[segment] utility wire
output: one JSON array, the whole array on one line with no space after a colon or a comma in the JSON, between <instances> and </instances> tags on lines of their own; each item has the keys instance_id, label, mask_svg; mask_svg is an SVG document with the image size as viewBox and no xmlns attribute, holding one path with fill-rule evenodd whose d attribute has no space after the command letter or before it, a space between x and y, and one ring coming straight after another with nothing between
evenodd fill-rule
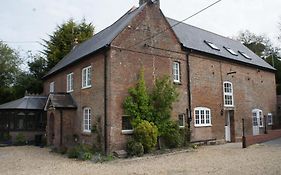
<instances>
[{"instance_id":1,"label":"utility wire","mask_svg":"<svg viewBox=\"0 0 281 175\"><path fill-rule=\"evenodd\" d=\"M213 6L223 0L217 0L217 1L200 10L197 12L186 18L181 21L180 21L169 27L168 27L165 29L159 32L154 35L134 44L129 46L128 49L142 43L155 37L165 32L170 29L171 29L176 26L193 17L199 14L204 11Z\"/></svg>"},{"instance_id":2,"label":"utility wire","mask_svg":"<svg viewBox=\"0 0 281 175\"><path fill-rule=\"evenodd\" d=\"M31 44L40 44L40 42L38 41L7 41L3 40L2 42L4 43L17 44L26 44L30 43Z\"/></svg>"}]
</instances>

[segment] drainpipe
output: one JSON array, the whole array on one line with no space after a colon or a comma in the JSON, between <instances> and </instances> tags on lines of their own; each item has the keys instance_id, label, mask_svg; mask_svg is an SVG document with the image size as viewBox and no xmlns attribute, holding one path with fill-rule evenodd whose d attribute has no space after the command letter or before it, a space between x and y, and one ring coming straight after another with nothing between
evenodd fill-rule
<instances>
[{"instance_id":1,"label":"drainpipe","mask_svg":"<svg viewBox=\"0 0 281 175\"><path fill-rule=\"evenodd\" d=\"M64 111L60 110L60 147L62 147L63 135L63 112Z\"/></svg>"},{"instance_id":2,"label":"drainpipe","mask_svg":"<svg viewBox=\"0 0 281 175\"><path fill-rule=\"evenodd\" d=\"M191 101L191 86L190 81L191 83L190 78L190 71L189 56L192 51L192 50L188 51L187 52L186 58L187 72L186 70L187 74L186 72L187 78L187 87L188 101L188 105L189 111L188 110L185 112L189 112L188 122L188 131L190 132L192 116Z\"/></svg>"},{"instance_id":3,"label":"drainpipe","mask_svg":"<svg viewBox=\"0 0 281 175\"><path fill-rule=\"evenodd\" d=\"M109 154L108 141L108 134L107 130L108 122L108 113L107 109L108 97L107 98L108 94L107 92L108 86L108 82L107 84L108 79L107 75L108 69L108 53L107 55L108 50L108 46L106 46L106 48L104 52L104 152L107 156Z\"/></svg>"}]
</instances>

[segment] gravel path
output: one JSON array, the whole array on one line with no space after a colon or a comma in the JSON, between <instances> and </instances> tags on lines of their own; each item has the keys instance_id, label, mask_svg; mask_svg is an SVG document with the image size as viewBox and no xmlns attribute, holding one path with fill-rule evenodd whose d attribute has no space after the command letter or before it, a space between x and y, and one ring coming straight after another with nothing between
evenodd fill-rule
<instances>
[{"instance_id":1,"label":"gravel path","mask_svg":"<svg viewBox=\"0 0 281 175\"><path fill-rule=\"evenodd\" d=\"M202 175L207 174L230 175L234 174L273 175L281 175L281 146L274 146L266 144L254 145L246 149L241 149L241 143L233 143L231 144L212 146L204 146L192 151L186 152L178 152L173 154L153 156L132 159L118 160L101 164L101 163L84 162L68 159L60 155L54 153L50 153L48 148L39 148L30 146L16 147L10 147L0 148L0 174L7 175L91 175L110 175L124 175L128 174L133 175L148 175L152 174L175 175L189 175L198 174Z\"/></svg>"}]
</instances>

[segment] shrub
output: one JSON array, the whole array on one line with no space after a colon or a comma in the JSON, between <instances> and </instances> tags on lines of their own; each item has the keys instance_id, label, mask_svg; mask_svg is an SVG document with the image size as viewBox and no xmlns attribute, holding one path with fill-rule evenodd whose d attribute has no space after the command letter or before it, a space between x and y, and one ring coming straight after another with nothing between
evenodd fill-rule
<instances>
[{"instance_id":1,"label":"shrub","mask_svg":"<svg viewBox=\"0 0 281 175\"><path fill-rule=\"evenodd\" d=\"M151 122L145 121L147 120L142 120L136 127L134 130L134 139L138 142L139 142L143 145L144 151L144 152L148 152L152 150L156 145L157 141L158 131L157 127Z\"/></svg>"},{"instance_id":2,"label":"shrub","mask_svg":"<svg viewBox=\"0 0 281 175\"><path fill-rule=\"evenodd\" d=\"M68 158L78 158L79 154L79 152L77 148L79 147L74 147L69 149L68 148L67 154Z\"/></svg>"},{"instance_id":3,"label":"shrub","mask_svg":"<svg viewBox=\"0 0 281 175\"><path fill-rule=\"evenodd\" d=\"M70 158L77 158L81 160L88 160L92 159L92 154L91 147L87 145L83 144L79 144L81 145L78 145L72 148L68 149L67 154L69 159Z\"/></svg>"},{"instance_id":4,"label":"shrub","mask_svg":"<svg viewBox=\"0 0 281 175\"><path fill-rule=\"evenodd\" d=\"M162 137L164 140L165 146L166 146L170 148L174 148L178 147L182 145L184 141L184 136L180 133L182 132L179 127L177 123L173 121L168 121L163 125L164 127L164 128L163 132Z\"/></svg>"},{"instance_id":5,"label":"shrub","mask_svg":"<svg viewBox=\"0 0 281 175\"><path fill-rule=\"evenodd\" d=\"M134 140L129 140L127 144L127 151L129 156L137 156L139 157L143 155L144 153L144 149L142 144L141 143Z\"/></svg>"},{"instance_id":6,"label":"shrub","mask_svg":"<svg viewBox=\"0 0 281 175\"><path fill-rule=\"evenodd\" d=\"M22 133L18 133L16 136L15 143L17 145L24 145L26 143L26 139L24 135Z\"/></svg>"}]
</instances>

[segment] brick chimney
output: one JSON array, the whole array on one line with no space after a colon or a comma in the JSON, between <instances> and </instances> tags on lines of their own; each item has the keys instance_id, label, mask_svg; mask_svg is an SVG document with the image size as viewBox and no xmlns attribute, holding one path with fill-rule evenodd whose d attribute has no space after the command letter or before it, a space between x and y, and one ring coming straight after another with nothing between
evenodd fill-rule
<instances>
[{"instance_id":1,"label":"brick chimney","mask_svg":"<svg viewBox=\"0 0 281 175\"><path fill-rule=\"evenodd\" d=\"M139 6L143 5L143 4L148 2L149 4L149 2L152 3L156 4L160 9L160 0L139 0Z\"/></svg>"}]
</instances>

